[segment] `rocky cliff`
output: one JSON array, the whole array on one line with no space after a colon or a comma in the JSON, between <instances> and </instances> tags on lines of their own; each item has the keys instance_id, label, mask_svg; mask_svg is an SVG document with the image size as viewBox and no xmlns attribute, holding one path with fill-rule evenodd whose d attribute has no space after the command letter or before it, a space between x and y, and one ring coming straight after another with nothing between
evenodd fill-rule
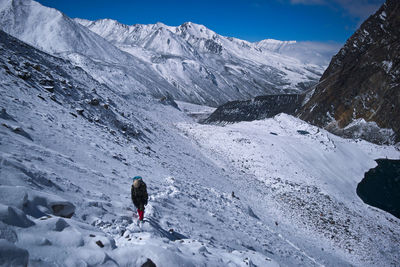
<instances>
[{"instance_id":1,"label":"rocky cliff","mask_svg":"<svg viewBox=\"0 0 400 267\"><path fill-rule=\"evenodd\" d=\"M400 0L387 0L375 14L369 17L351 37L337 55L334 56L329 66L321 78L312 97L299 113L300 118L338 134L354 138L363 138L378 143L391 143L400 141L400 35Z\"/></svg>"}]
</instances>

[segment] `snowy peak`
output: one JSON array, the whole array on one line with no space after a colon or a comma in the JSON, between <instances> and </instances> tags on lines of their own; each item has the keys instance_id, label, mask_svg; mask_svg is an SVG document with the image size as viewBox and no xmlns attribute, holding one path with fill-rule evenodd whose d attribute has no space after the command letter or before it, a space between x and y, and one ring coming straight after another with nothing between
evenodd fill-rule
<instances>
[{"instance_id":1,"label":"snowy peak","mask_svg":"<svg viewBox=\"0 0 400 267\"><path fill-rule=\"evenodd\" d=\"M203 25L197 24L190 22L186 22L176 28L176 32L182 35L182 36L186 36L188 35L192 37L190 38L194 38L201 39L199 38L208 39L216 39L218 35L213 31L209 29Z\"/></svg>"},{"instance_id":2,"label":"snowy peak","mask_svg":"<svg viewBox=\"0 0 400 267\"><path fill-rule=\"evenodd\" d=\"M56 9L46 7L32 0L1 0L0 13L1 29L6 32L46 52L56 54L63 54L78 53L98 59L115 62L125 59L127 55L100 37L75 22Z\"/></svg>"},{"instance_id":3,"label":"snowy peak","mask_svg":"<svg viewBox=\"0 0 400 267\"><path fill-rule=\"evenodd\" d=\"M293 53L294 57L281 50L278 52L273 49L260 49L258 44L235 38L222 36L202 25L188 22L176 27L168 26L161 23L146 25L138 24L129 26L110 20L102 20L91 22L76 20L94 32L106 39L119 48L150 63L156 71L180 91L185 94L190 94L190 100L177 97L177 94L172 93L177 99L216 106L226 102L239 99L244 100L255 96L269 94L297 93L307 88L318 80L327 63L328 59L321 63L305 62L296 57L303 53ZM294 42L286 42L274 41L275 44L291 44ZM270 40L263 43L273 42ZM313 57L308 54L309 59Z\"/></svg>"}]
</instances>

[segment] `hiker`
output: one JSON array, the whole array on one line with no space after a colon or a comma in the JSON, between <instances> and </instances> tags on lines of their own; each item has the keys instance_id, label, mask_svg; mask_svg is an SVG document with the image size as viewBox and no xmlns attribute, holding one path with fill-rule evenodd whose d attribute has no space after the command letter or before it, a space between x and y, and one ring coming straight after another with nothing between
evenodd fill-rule
<instances>
[{"instance_id":1,"label":"hiker","mask_svg":"<svg viewBox=\"0 0 400 267\"><path fill-rule=\"evenodd\" d=\"M139 217L139 221L143 221L145 206L148 202L148 196L146 184L143 181L141 176L136 176L133 178L133 183L131 189L131 196L133 203L137 209L137 210Z\"/></svg>"}]
</instances>

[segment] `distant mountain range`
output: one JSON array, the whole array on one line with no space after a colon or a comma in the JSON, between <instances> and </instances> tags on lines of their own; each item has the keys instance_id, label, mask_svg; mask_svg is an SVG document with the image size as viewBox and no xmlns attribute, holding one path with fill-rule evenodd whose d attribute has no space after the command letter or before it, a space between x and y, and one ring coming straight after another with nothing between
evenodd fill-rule
<instances>
[{"instance_id":1,"label":"distant mountain range","mask_svg":"<svg viewBox=\"0 0 400 267\"><path fill-rule=\"evenodd\" d=\"M0 24L2 30L50 54L62 57L81 67L99 82L119 88L123 94L133 97L137 94L150 94L156 97L162 97L168 94L179 100L215 106L234 100L242 100L266 94L299 93L317 82L328 63L330 58L338 49L336 45L305 42L266 40L254 43L219 35L204 26L188 22L176 27L167 26L161 23L146 25L136 25L128 26L109 19L90 21L79 19L72 20L62 13L54 9L45 7L35 1L27 0L1 0L0 5Z\"/></svg>"}]
</instances>

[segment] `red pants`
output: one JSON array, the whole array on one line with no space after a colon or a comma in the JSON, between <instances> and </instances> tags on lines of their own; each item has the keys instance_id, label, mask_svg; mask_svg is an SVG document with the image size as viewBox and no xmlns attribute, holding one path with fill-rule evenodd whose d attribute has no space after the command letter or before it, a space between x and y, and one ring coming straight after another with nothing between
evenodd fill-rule
<instances>
[{"instance_id":1,"label":"red pants","mask_svg":"<svg viewBox=\"0 0 400 267\"><path fill-rule=\"evenodd\" d=\"M144 210L138 209L137 210L139 216L139 220L142 221L144 216Z\"/></svg>"}]
</instances>

